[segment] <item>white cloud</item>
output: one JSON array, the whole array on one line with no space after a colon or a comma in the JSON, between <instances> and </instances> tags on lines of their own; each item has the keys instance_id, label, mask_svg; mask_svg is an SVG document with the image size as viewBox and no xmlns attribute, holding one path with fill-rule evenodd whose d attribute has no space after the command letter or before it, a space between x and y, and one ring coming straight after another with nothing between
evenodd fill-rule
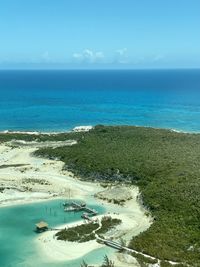
<instances>
[{"instance_id":1,"label":"white cloud","mask_svg":"<svg viewBox=\"0 0 200 267\"><path fill-rule=\"evenodd\" d=\"M98 59L103 58L104 58L104 56L103 52L102 52L98 51L100 52L96 52L96 58L100 58Z\"/></svg>"},{"instance_id":2,"label":"white cloud","mask_svg":"<svg viewBox=\"0 0 200 267\"><path fill-rule=\"evenodd\" d=\"M82 54L76 53L74 53L73 56L73 58L78 59L82 59Z\"/></svg>"},{"instance_id":3,"label":"white cloud","mask_svg":"<svg viewBox=\"0 0 200 267\"><path fill-rule=\"evenodd\" d=\"M157 62L162 60L166 57L164 55L158 54L154 56L152 61L155 62Z\"/></svg>"},{"instance_id":4,"label":"white cloud","mask_svg":"<svg viewBox=\"0 0 200 267\"><path fill-rule=\"evenodd\" d=\"M96 56L94 54L96 53L91 50L87 49L86 48L83 52L83 55L85 58L92 59Z\"/></svg>"},{"instance_id":5,"label":"white cloud","mask_svg":"<svg viewBox=\"0 0 200 267\"><path fill-rule=\"evenodd\" d=\"M42 55L42 59L45 61L49 61L50 60L50 56L48 51L45 51Z\"/></svg>"},{"instance_id":6,"label":"white cloud","mask_svg":"<svg viewBox=\"0 0 200 267\"><path fill-rule=\"evenodd\" d=\"M127 54L127 48L124 48L116 50L116 53L120 55L121 56L123 56Z\"/></svg>"},{"instance_id":7,"label":"white cloud","mask_svg":"<svg viewBox=\"0 0 200 267\"><path fill-rule=\"evenodd\" d=\"M126 48L122 48L117 50L116 49L115 54L116 54L115 61L119 63L124 64L129 63L129 59L128 54L127 55L128 49Z\"/></svg>"},{"instance_id":8,"label":"white cloud","mask_svg":"<svg viewBox=\"0 0 200 267\"><path fill-rule=\"evenodd\" d=\"M72 55L74 59L80 62L95 63L99 62L100 61L104 58L104 56L103 52L99 51L93 51L89 49L85 49L80 53L75 53Z\"/></svg>"}]
</instances>

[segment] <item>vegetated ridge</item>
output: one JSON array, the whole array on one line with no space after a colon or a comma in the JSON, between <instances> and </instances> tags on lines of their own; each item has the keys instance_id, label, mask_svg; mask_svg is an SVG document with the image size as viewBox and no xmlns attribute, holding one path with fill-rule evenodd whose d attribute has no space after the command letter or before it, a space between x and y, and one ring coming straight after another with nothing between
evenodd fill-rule
<instances>
[{"instance_id":1,"label":"vegetated ridge","mask_svg":"<svg viewBox=\"0 0 200 267\"><path fill-rule=\"evenodd\" d=\"M48 157L55 157L65 162L67 169L71 170L76 174L87 180L110 181L115 181L138 185L141 191L143 204L150 210L154 218L154 222L148 230L133 238L129 246L137 250L164 260L170 260L183 263L183 265L200 266L200 153L200 134L193 134L177 133L169 130L140 127L126 126L96 126L94 130L79 136L78 144L70 147L61 147L53 149L47 148L43 148L36 152L36 155Z\"/></svg>"}]
</instances>

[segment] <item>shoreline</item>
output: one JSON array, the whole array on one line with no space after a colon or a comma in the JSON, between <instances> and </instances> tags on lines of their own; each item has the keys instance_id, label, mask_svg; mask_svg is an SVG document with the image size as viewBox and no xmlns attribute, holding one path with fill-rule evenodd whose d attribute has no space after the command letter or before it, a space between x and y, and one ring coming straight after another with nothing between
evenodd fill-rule
<instances>
[{"instance_id":1,"label":"shoreline","mask_svg":"<svg viewBox=\"0 0 200 267\"><path fill-rule=\"evenodd\" d=\"M37 130L39 131L25 130L20 131L18 130L11 130L5 129L7 130L2 130L1 129L0 134L21 134L36 135L56 135L69 133L76 132L86 132L92 129L96 126L90 125L86 125L88 126L82 125L84 126L76 126L71 129L64 131L65 130L61 131L43 131Z\"/></svg>"},{"instance_id":2,"label":"shoreline","mask_svg":"<svg viewBox=\"0 0 200 267\"><path fill-rule=\"evenodd\" d=\"M30 130L10 130L6 129L4 130L0 130L0 134L21 134L34 135L38 136L39 135L57 135L61 134L74 133L79 131L74 131L75 128L80 127L91 127L91 129L95 127L97 124L94 125L82 126L76 126L72 128L64 130L60 130L56 131L54 130L50 131L36 130L38 131ZM187 134L200 134L200 131L188 131L180 129L169 128L163 127L157 127L146 125L129 125L123 124L121 125L117 124L109 125L105 124L105 126L110 126L115 127L122 126L126 126L142 128L149 128L159 130L163 130L170 131L178 133ZM84 130L81 132L87 132L88 130L84 131Z\"/></svg>"},{"instance_id":3,"label":"shoreline","mask_svg":"<svg viewBox=\"0 0 200 267\"><path fill-rule=\"evenodd\" d=\"M79 258L84 258L89 253L95 250L102 248L106 248L106 245L97 243L97 241L93 240L81 243L77 242L62 241L55 238L55 233L57 232L52 231L48 231L41 234L35 240L36 245L41 256L54 262L75 260ZM122 222L119 226L107 232L104 236L109 239L115 240L119 242L122 238L127 244L131 238L148 229L151 224L151 218L146 217L140 217L137 213L138 211L133 212L134 208L134 200L128 203L127 207L117 207L117 205L108 203L105 201L103 202L106 212L102 215L95 216L94 218L101 218L104 216L110 216L114 218L120 219ZM58 229L68 228L84 224L84 220L82 220L71 223L58 225ZM114 248L111 258L117 260L118 256L117 252ZM130 265L136 260L130 256L132 259L131 264L126 266L131 266L133 267L138 265ZM141 215L144 214L144 207L140 207ZM115 267L120 267L121 263L118 258L118 263ZM100 205L99 200L94 199L98 202L95 202ZM136 219L137 215L140 220Z\"/></svg>"},{"instance_id":4,"label":"shoreline","mask_svg":"<svg viewBox=\"0 0 200 267\"><path fill-rule=\"evenodd\" d=\"M151 224L151 218L145 215L145 208L141 206L137 199L140 190L135 186L129 188L132 195L131 199L126 201L125 206L120 206L95 197L99 192L105 191L105 188L101 187L99 183L89 182L80 180L70 172L62 170L64 163L60 161L34 157L32 154L38 147L26 146L10 147L5 142L0 145L0 159L3 165L8 164L8 167L0 168L1 186L3 189L3 186L12 189L0 190L0 207L4 208L9 206L27 204L37 202L41 202L56 199L68 198L69 194L71 198L83 200L91 204L96 203L103 206L106 210L106 215L120 217L123 222L115 231L108 232L108 237L120 238L122 236L128 242L134 235L138 235L139 233L148 229ZM39 236L39 240L35 239L37 246L41 252L41 256L48 260L53 260L58 262L61 256L63 250L66 252L66 243L58 242L53 238L53 233L49 231ZM74 260L84 256L93 251L103 247L94 240L89 243L78 244L80 248L81 253L77 253L77 243L69 242L67 249L69 247ZM67 261L71 260L70 256L64 254L63 259ZM128 191L125 186L124 195ZM49 241L43 242L46 237ZM116 253L113 249L113 258ZM37 198L40 196L45 196L45 198ZM36 198L32 198L35 193Z\"/></svg>"}]
</instances>

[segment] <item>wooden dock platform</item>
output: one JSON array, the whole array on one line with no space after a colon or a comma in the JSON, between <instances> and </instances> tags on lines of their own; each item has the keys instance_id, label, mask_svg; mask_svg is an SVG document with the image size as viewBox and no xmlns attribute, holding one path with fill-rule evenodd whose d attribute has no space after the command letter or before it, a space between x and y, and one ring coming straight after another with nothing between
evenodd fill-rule
<instances>
[{"instance_id":1,"label":"wooden dock platform","mask_svg":"<svg viewBox=\"0 0 200 267\"><path fill-rule=\"evenodd\" d=\"M124 250L122 249L127 248L121 245L121 244L111 240L101 238L98 236L96 236L97 241L99 241L99 242L104 244L115 249L120 250Z\"/></svg>"},{"instance_id":2,"label":"wooden dock platform","mask_svg":"<svg viewBox=\"0 0 200 267\"><path fill-rule=\"evenodd\" d=\"M90 216L94 216L98 214L98 212L94 209L89 208L85 203L80 204L74 201L68 204L69 207L67 207L67 203L64 204L65 208L64 211L68 212L71 211L81 211L83 210L89 213Z\"/></svg>"}]
</instances>

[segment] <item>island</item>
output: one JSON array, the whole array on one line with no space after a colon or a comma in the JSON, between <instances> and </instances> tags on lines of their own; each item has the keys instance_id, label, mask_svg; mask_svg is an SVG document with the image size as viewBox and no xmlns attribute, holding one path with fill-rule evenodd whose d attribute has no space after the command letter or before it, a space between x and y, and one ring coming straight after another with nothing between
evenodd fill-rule
<instances>
[{"instance_id":1,"label":"island","mask_svg":"<svg viewBox=\"0 0 200 267\"><path fill-rule=\"evenodd\" d=\"M50 231L43 232L37 241L43 250L52 251L55 246L62 251L66 244L74 256L73 246L78 246L77 257L82 257L91 250L100 246L106 245L105 240L111 240L117 244L121 244L121 248L112 259L116 266L128 266L127 256L132 259L130 266L149 266L155 264L162 267L169 266L200 266L200 234L199 222L200 208L199 194L200 160L200 134L180 133L170 130L146 127L124 126L108 126L98 125L86 131L76 131L67 133L53 134L0 133L0 143L1 161L0 170L1 179L0 192L0 206L10 205L23 202L31 202L60 197L66 198L68 197L91 201L93 199L108 208L108 214L99 217L99 221L105 222L105 218L115 226L107 225L106 230L101 232L98 221L68 225L66 229L59 228L56 234ZM53 254L48 257L56 258ZM85 241L88 245L84 247ZM51 241L45 243L47 239Z\"/></svg>"}]
</instances>

